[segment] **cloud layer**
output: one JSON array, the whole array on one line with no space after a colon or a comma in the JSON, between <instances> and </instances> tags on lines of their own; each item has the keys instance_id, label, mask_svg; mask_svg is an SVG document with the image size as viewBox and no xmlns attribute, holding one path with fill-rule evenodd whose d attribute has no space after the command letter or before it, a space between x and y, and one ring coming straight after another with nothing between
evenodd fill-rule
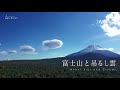
<instances>
[{"instance_id":1,"label":"cloud layer","mask_svg":"<svg viewBox=\"0 0 120 90\"><path fill-rule=\"evenodd\" d=\"M54 40L46 40L42 42L42 45L45 47L43 48L47 50L48 49L53 49L60 48L63 44L63 42L62 41L57 39L52 39Z\"/></svg>"},{"instance_id":2,"label":"cloud layer","mask_svg":"<svg viewBox=\"0 0 120 90\"><path fill-rule=\"evenodd\" d=\"M35 52L35 48L31 47L33 46L27 45L22 45L21 47L20 45L20 50L22 53L29 54L37 54Z\"/></svg>"},{"instance_id":3,"label":"cloud layer","mask_svg":"<svg viewBox=\"0 0 120 90\"><path fill-rule=\"evenodd\" d=\"M101 48L98 50L106 50L113 51L115 49L113 48Z\"/></svg>"},{"instance_id":4,"label":"cloud layer","mask_svg":"<svg viewBox=\"0 0 120 90\"><path fill-rule=\"evenodd\" d=\"M120 54L120 52L117 53Z\"/></svg>"},{"instance_id":5,"label":"cloud layer","mask_svg":"<svg viewBox=\"0 0 120 90\"><path fill-rule=\"evenodd\" d=\"M107 14L104 20L100 20L98 21L102 30L104 31L107 36L112 37L119 35L120 35L120 14L117 12L112 12L109 14Z\"/></svg>"}]
</instances>

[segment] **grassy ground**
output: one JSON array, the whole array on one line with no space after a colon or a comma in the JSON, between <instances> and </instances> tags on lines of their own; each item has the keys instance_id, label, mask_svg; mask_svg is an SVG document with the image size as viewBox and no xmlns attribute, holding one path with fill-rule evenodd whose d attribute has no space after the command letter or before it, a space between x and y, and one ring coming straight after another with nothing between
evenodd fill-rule
<instances>
[{"instance_id":1,"label":"grassy ground","mask_svg":"<svg viewBox=\"0 0 120 90\"><path fill-rule=\"evenodd\" d=\"M19 61L1 61L0 64L0 78L117 78L115 77L119 78L120 76L120 68L118 64L117 67L113 68L108 67L110 68L103 67L99 68L100 67L95 68L91 67L88 68L84 67L75 67L72 69L82 69L80 70L71 70L70 71L71 67L63 67L62 64L61 60L57 59L54 59L50 60L42 60L26 61L28 60L24 61L25 60ZM107 70L103 71L103 68ZM111 69L116 69L112 71ZM119 64L119 61L118 62Z\"/></svg>"}]
</instances>

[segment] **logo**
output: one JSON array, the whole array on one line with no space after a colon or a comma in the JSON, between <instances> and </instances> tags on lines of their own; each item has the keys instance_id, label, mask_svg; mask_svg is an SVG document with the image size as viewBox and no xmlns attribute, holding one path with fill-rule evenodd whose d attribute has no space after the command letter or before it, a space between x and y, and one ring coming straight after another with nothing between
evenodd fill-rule
<instances>
[{"instance_id":1,"label":"logo","mask_svg":"<svg viewBox=\"0 0 120 90\"><path fill-rule=\"evenodd\" d=\"M15 20L19 18L15 16L10 16L6 15L5 18L7 20Z\"/></svg>"}]
</instances>

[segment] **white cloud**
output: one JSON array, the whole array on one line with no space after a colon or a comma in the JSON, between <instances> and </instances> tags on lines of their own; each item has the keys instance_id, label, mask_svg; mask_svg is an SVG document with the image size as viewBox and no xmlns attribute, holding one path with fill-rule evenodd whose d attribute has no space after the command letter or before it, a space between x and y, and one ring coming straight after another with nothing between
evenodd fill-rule
<instances>
[{"instance_id":1,"label":"white cloud","mask_svg":"<svg viewBox=\"0 0 120 90\"><path fill-rule=\"evenodd\" d=\"M63 44L63 42L62 41L57 39L52 39L54 40L46 40L42 42L42 44L44 47L43 48L44 50L53 49L60 48Z\"/></svg>"},{"instance_id":2,"label":"white cloud","mask_svg":"<svg viewBox=\"0 0 120 90\"><path fill-rule=\"evenodd\" d=\"M95 26L95 24L91 24L90 26Z\"/></svg>"},{"instance_id":3,"label":"white cloud","mask_svg":"<svg viewBox=\"0 0 120 90\"><path fill-rule=\"evenodd\" d=\"M107 36L112 37L120 35L120 14L117 12L112 12L109 14L107 14L104 20L100 20L97 22L101 25L100 26L104 32L105 32Z\"/></svg>"},{"instance_id":4,"label":"white cloud","mask_svg":"<svg viewBox=\"0 0 120 90\"><path fill-rule=\"evenodd\" d=\"M17 51L15 50L11 50L6 53L10 54L17 53Z\"/></svg>"},{"instance_id":5,"label":"white cloud","mask_svg":"<svg viewBox=\"0 0 120 90\"><path fill-rule=\"evenodd\" d=\"M115 49L113 48L105 48L106 50L113 51Z\"/></svg>"},{"instance_id":6,"label":"white cloud","mask_svg":"<svg viewBox=\"0 0 120 90\"><path fill-rule=\"evenodd\" d=\"M117 53L120 54L120 52Z\"/></svg>"},{"instance_id":7,"label":"white cloud","mask_svg":"<svg viewBox=\"0 0 120 90\"><path fill-rule=\"evenodd\" d=\"M113 48L101 48L98 50L106 50L113 51L115 49Z\"/></svg>"},{"instance_id":8,"label":"white cloud","mask_svg":"<svg viewBox=\"0 0 120 90\"><path fill-rule=\"evenodd\" d=\"M1 51L0 54L5 55L9 54L5 51Z\"/></svg>"},{"instance_id":9,"label":"white cloud","mask_svg":"<svg viewBox=\"0 0 120 90\"><path fill-rule=\"evenodd\" d=\"M22 53L29 54L38 54L36 53L35 52L35 48L31 47L33 46L27 45L22 45L21 47L20 45L20 50Z\"/></svg>"},{"instance_id":10,"label":"white cloud","mask_svg":"<svg viewBox=\"0 0 120 90\"><path fill-rule=\"evenodd\" d=\"M22 54L37 54L39 53L33 52L22 52Z\"/></svg>"},{"instance_id":11,"label":"white cloud","mask_svg":"<svg viewBox=\"0 0 120 90\"><path fill-rule=\"evenodd\" d=\"M59 55L56 57L66 57L63 55Z\"/></svg>"},{"instance_id":12,"label":"white cloud","mask_svg":"<svg viewBox=\"0 0 120 90\"><path fill-rule=\"evenodd\" d=\"M15 50L11 50L9 51L1 51L0 54L5 55L17 53L17 51Z\"/></svg>"}]
</instances>

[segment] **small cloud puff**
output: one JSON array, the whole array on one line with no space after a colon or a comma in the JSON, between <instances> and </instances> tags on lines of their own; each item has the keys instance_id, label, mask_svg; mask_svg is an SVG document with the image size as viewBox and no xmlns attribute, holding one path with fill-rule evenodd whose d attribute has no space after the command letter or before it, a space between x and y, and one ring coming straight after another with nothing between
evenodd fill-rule
<instances>
[{"instance_id":1,"label":"small cloud puff","mask_svg":"<svg viewBox=\"0 0 120 90\"><path fill-rule=\"evenodd\" d=\"M0 54L5 55L9 54L5 51L1 51Z\"/></svg>"},{"instance_id":2,"label":"small cloud puff","mask_svg":"<svg viewBox=\"0 0 120 90\"><path fill-rule=\"evenodd\" d=\"M62 41L57 39L52 39L54 40L46 40L42 42L42 44L44 47L43 48L44 50L53 49L60 48L63 44L63 42Z\"/></svg>"},{"instance_id":3,"label":"small cloud puff","mask_svg":"<svg viewBox=\"0 0 120 90\"><path fill-rule=\"evenodd\" d=\"M17 53L17 51L15 50L11 50L6 53L10 54Z\"/></svg>"},{"instance_id":4,"label":"small cloud puff","mask_svg":"<svg viewBox=\"0 0 120 90\"><path fill-rule=\"evenodd\" d=\"M21 47L20 45L20 50L22 53L29 54L38 54L36 53L35 52L35 48L31 47L33 46L27 45L22 45Z\"/></svg>"},{"instance_id":5,"label":"small cloud puff","mask_svg":"<svg viewBox=\"0 0 120 90\"><path fill-rule=\"evenodd\" d=\"M17 51L15 50L11 50L9 51L1 51L0 54L5 55L17 53Z\"/></svg>"}]
</instances>

